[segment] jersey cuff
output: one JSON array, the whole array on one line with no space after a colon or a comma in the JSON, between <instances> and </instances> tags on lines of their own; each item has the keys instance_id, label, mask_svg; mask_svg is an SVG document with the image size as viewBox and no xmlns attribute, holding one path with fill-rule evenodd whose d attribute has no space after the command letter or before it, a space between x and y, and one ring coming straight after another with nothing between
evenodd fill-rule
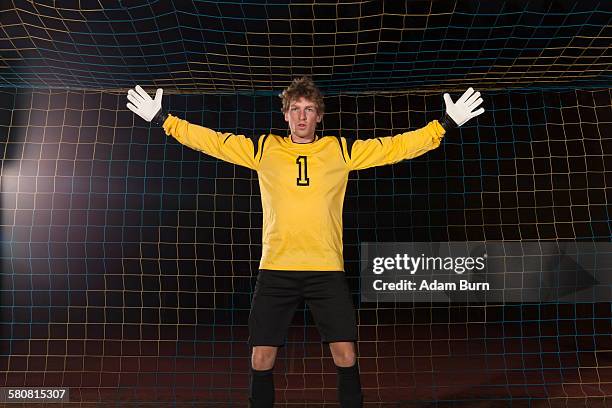
<instances>
[{"instance_id":1,"label":"jersey cuff","mask_svg":"<svg viewBox=\"0 0 612 408\"><path fill-rule=\"evenodd\" d=\"M162 126L168 116L168 112L166 112L162 107L153 118L150 122L158 126Z\"/></svg>"},{"instance_id":2,"label":"jersey cuff","mask_svg":"<svg viewBox=\"0 0 612 408\"><path fill-rule=\"evenodd\" d=\"M447 132L452 129L458 127L457 123L445 112L444 116L439 120L440 125L444 128Z\"/></svg>"}]
</instances>

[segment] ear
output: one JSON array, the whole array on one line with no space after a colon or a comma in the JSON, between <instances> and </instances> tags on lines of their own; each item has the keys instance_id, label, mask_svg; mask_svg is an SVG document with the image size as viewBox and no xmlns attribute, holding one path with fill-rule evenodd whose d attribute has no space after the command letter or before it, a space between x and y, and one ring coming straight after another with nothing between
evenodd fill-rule
<instances>
[{"instance_id":1,"label":"ear","mask_svg":"<svg viewBox=\"0 0 612 408\"><path fill-rule=\"evenodd\" d=\"M318 114L317 117L317 123L320 123L322 120L323 114Z\"/></svg>"},{"instance_id":2,"label":"ear","mask_svg":"<svg viewBox=\"0 0 612 408\"><path fill-rule=\"evenodd\" d=\"M289 122L289 112L288 109L285 113L284 111L284 118L286 122Z\"/></svg>"}]
</instances>

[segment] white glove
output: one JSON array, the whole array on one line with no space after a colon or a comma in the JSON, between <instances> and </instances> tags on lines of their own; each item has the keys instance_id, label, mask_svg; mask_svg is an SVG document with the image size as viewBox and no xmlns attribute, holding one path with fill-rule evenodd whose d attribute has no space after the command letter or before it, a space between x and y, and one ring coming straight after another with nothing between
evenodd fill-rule
<instances>
[{"instance_id":1,"label":"white glove","mask_svg":"<svg viewBox=\"0 0 612 408\"><path fill-rule=\"evenodd\" d=\"M127 98L131 103L127 103L127 107L136 114L148 122L151 122L156 115L161 109L161 104L163 89L158 88L155 95L155 99L151 98L144 89L143 90L138 84L133 91L131 88L128 92Z\"/></svg>"},{"instance_id":2,"label":"white glove","mask_svg":"<svg viewBox=\"0 0 612 408\"><path fill-rule=\"evenodd\" d=\"M447 92L443 95L446 107L446 112L455 123L460 126L472 118L476 117L484 112L483 108L473 111L484 101L480 97L480 92L474 92L473 88L470 87L457 101L456 103L453 103L450 96Z\"/></svg>"}]
</instances>

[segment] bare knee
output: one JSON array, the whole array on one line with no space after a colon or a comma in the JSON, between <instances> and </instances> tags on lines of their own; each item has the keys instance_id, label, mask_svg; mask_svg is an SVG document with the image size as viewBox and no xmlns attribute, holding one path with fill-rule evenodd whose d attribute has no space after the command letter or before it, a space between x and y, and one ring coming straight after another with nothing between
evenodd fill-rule
<instances>
[{"instance_id":1,"label":"bare knee","mask_svg":"<svg viewBox=\"0 0 612 408\"><path fill-rule=\"evenodd\" d=\"M254 346L252 350L252 354L251 363L253 369L258 370L267 370L271 369L274 365L277 352L278 348L271 346Z\"/></svg>"},{"instance_id":2,"label":"bare knee","mask_svg":"<svg viewBox=\"0 0 612 408\"><path fill-rule=\"evenodd\" d=\"M356 362L356 356L355 347L354 343L350 342L337 342L335 343L330 343L330 349L335 365L341 367L352 367Z\"/></svg>"}]
</instances>

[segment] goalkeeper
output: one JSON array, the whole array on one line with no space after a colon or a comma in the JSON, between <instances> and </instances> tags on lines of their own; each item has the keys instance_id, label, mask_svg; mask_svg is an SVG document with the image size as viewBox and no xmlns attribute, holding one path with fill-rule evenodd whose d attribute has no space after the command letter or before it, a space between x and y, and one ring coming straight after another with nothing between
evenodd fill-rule
<instances>
[{"instance_id":1,"label":"goalkeeper","mask_svg":"<svg viewBox=\"0 0 612 408\"><path fill-rule=\"evenodd\" d=\"M284 345L287 332L297 306L303 299L310 309L323 342L328 344L337 370L338 397L341 407L361 407L363 403L355 346L357 330L354 308L344 274L342 232L342 206L350 171L390 164L419 156L439 146L445 132L484 112L484 108L476 109L482 102L479 93L470 88L455 102L445 93L446 114L439 120L433 120L422 128L393 136L351 141L342 137L316 135L315 131L325 112L322 94L309 77L295 79L282 94L282 111L289 127L289 136L267 134L253 140L242 135L223 133L190 123L166 112L162 107L162 89L157 89L154 100L139 86L128 92L128 108L145 120L163 127L164 131L186 146L216 158L255 170L258 174L263 210L262 255L249 318L249 344L252 348L249 400L251 408L272 407L274 402L273 368L278 348Z\"/></svg>"}]
</instances>

